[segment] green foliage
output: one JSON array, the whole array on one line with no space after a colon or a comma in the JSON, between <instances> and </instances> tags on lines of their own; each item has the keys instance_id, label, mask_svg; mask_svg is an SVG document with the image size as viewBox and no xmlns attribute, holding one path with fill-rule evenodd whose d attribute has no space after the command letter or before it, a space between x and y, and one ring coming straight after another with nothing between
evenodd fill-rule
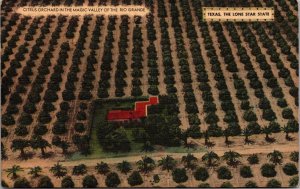
<instances>
[{"instance_id":1,"label":"green foliage","mask_svg":"<svg viewBox=\"0 0 300 189\"><path fill-rule=\"evenodd\" d=\"M1 160L6 160L7 158L6 150L2 142L1 143Z\"/></svg>"},{"instance_id":2,"label":"green foliage","mask_svg":"<svg viewBox=\"0 0 300 189\"><path fill-rule=\"evenodd\" d=\"M158 95L159 93L158 87L155 85L151 85L148 89L148 93L152 95Z\"/></svg>"},{"instance_id":3,"label":"green foliage","mask_svg":"<svg viewBox=\"0 0 300 189\"><path fill-rule=\"evenodd\" d=\"M275 169L275 165L266 163L267 164L263 164L261 168L261 172L262 176L267 177L272 177L276 176L277 173Z\"/></svg>"},{"instance_id":4,"label":"green foliage","mask_svg":"<svg viewBox=\"0 0 300 189\"><path fill-rule=\"evenodd\" d=\"M19 178L14 182L14 186L12 187L17 188L31 188L31 186L29 182L26 178L22 177L24 178Z\"/></svg>"},{"instance_id":5,"label":"green foliage","mask_svg":"<svg viewBox=\"0 0 300 189\"><path fill-rule=\"evenodd\" d=\"M186 170L183 168L177 168L173 170L172 175L173 180L177 183L187 182L186 181L188 180L188 176L186 174Z\"/></svg>"},{"instance_id":6,"label":"green foliage","mask_svg":"<svg viewBox=\"0 0 300 189\"><path fill-rule=\"evenodd\" d=\"M57 163L52 167L50 168L50 172L53 173L54 176L60 178L60 177L64 177L67 173L67 168L58 163Z\"/></svg>"},{"instance_id":7,"label":"green foliage","mask_svg":"<svg viewBox=\"0 0 300 189\"><path fill-rule=\"evenodd\" d=\"M233 188L233 186L230 182L226 181L228 182L223 182L220 187L223 188Z\"/></svg>"},{"instance_id":8,"label":"green foliage","mask_svg":"<svg viewBox=\"0 0 300 189\"><path fill-rule=\"evenodd\" d=\"M254 154L250 155L247 159L247 160L249 163L249 164L253 165L254 164L258 164L259 163L259 159L257 155L258 154Z\"/></svg>"},{"instance_id":9,"label":"green foliage","mask_svg":"<svg viewBox=\"0 0 300 189\"><path fill-rule=\"evenodd\" d=\"M291 176L297 174L298 174L298 170L295 164L291 163L286 163L288 164L285 164L283 168L283 172L287 175Z\"/></svg>"},{"instance_id":10,"label":"green foliage","mask_svg":"<svg viewBox=\"0 0 300 189\"><path fill-rule=\"evenodd\" d=\"M39 176L39 172L40 174L42 172L42 168L39 166L34 167L30 168L29 174L33 176L34 178Z\"/></svg>"},{"instance_id":11,"label":"green foliage","mask_svg":"<svg viewBox=\"0 0 300 189\"><path fill-rule=\"evenodd\" d=\"M15 123L14 117L10 114L3 114L1 120L3 125L8 126L14 125Z\"/></svg>"},{"instance_id":12,"label":"green foliage","mask_svg":"<svg viewBox=\"0 0 300 189\"><path fill-rule=\"evenodd\" d=\"M212 152L208 152L202 156L202 161L204 161L207 166L210 167L215 166L217 165L220 158L219 157L215 152L211 151Z\"/></svg>"},{"instance_id":13,"label":"green foliage","mask_svg":"<svg viewBox=\"0 0 300 189\"><path fill-rule=\"evenodd\" d=\"M84 124L82 123L76 123L74 127L75 131L81 133L82 133L86 130Z\"/></svg>"},{"instance_id":14,"label":"green foliage","mask_svg":"<svg viewBox=\"0 0 300 189\"><path fill-rule=\"evenodd\" d=\"M132 131L132 135L134 139L134 141L142 143L144 143L149 140L149 136L145 131L145 130L137 128L134 128Z\"/></svg>"},{"instance_id":15,"label":"green foliage","mask_svg":"<svg viewBox=\"0 0 300 189\"><path fill-rule=\"evenodd\" d=\"M48 130L47 126L40 124L42 125L39 125L35 127L34 128L34 134L37 135L41 135L41 136L47 133L48 131Z\"/></svg>"},{"instance_id":16,"label":"green foliage","mask_svg":"<svg viewBox=\"0 0 300 189\"><path fill-rule=\"evenodd\" d=\"M40 188L53 188L54 186L51 180L48 176L44 176L42 177L41 177L38 183L37 187Z\"/></svg>"},{"instance_id":17,"label":"green foliage","mask_svg":"<svg viewBox=\"0 0 300 189\"><path fill-rule=\"evenodd\" d=\"M274 150L274 151L268 154L267 156L269 159L269 161L276 165L279 164L281 164L283 160L283 156L281 152L276 150Z\"/></svg>"},{"instance_id":18,"label":"green foliage","mask_svg":"<svg viewBox=\"0 0 300 189\"><path fill-rule=\"evenodd\" d=\"M257 184L253 181L249 180L251 181L249 181L245 184L245 188L257 188Z\"/></svg>"},{"instance_id":19,"label":"green foliage","mask_svg":"<svg viewBox=\"0 0 300 189\"><path fill-rule=\"evenodd\" d=\"M53 134L58 135L62 135L66 133L67 133L67 129L65 124L60 122L56 122L53 127L52 130Z\"/></svg>"},{"instance_id":20,"label":"green foliage","mask_svg":"<svg viewBox=\"0 0 300 189\"><path fill-rule=\"evenodd\" d=\"M86 173L87 173L87 169L86 165L82 164L81 164L77 166L75 166L74 165L73 170L72 174L75 175L82 175Z\"/></svg>"},{"instance_id":21,"label":"green foliage","mask_svg":"<svg viewBox=\"0 0 300 189\"><path fill-rule=\"evenodd\" d=\"M23 136L23 137L27 136L29 132L28 131L26 126L20 126L22 125L18 126L17 126L15 130L14 134L18 136Z\"/></svg>"},{"instance_id":22,"label":"green foliage","mask_svg":"<svg viewBox=\"0 0 300 189\"><path fill-rule=\"evenodd\" d=\"M158 174L154 174L156 175L153 175L153 179L154 183L159 183L160 182L160 178Z\"/></svg>"},{"instance_id":23,"label":"green foliage","mask_svg":"<svg viewBox=\"0 0 300 189\"><path fill-rule=\"evenodd\" d=\"M208 179L209 175L209 174L206 168L202 167L198 167L193 174L195 179L197 180L206 181Z\"/></svg>"},{"instance_id":24,"label":"green foliage","mask_svg":"<svg viewBox=\"0 0 300 189\"><path fill-rule=\"evenodd\" d=\"M223 153L225 154L221 157L225 160L226 160L226 163L231 166L235 166L240 162L239 159L242 156L239 153L235 152L230 150L230 151Z\"/></svg>"},{"instance_id":25,"label":"green foliage","mask_svg":"<svg viewBox=\"0 0 300 189\"><path fill-rule=\"evenodd\" d=\"M243 116L244 119L248 122L257 121L257 119L256 115L253 111L249 110L247 112L246 110Z\"/></svg>"},{"instance_id":26,"label":"green foliage","mask_svg":"<svg viewBox=\"0 0 300 189\"><path fill-rule=\"evenodd\" d=\"M297 175L295 176L293 176L289 181L289 186L292 187L297 187L299 183L299 176Z\"/></svg>"},{"instance_id":27,"label":"green foliage","mask_svg":"<svg viewBox=\"0 0 300 189\"><path fill-rule=\"evenodd\" d=\"M61 182L61 187L64 188L74 188L75 185L72 179L72 177L68 176L67 176L63 178Z\"/></svg>"},{"instance_id":28,"label":"green foliage","mask_svg":"<svg viewBox=\"0 0 300 189\"><path fill-rule=\"evenodd\" d=\"M249 101L247 101L243 100L241 104L241 109L245 110L249 110L250 109L250 105Z\"/></svg>"},{"instance_id":29,"label":"green foliage","mask_svg":"<svg viewBox=\"0 0 300 189\"><path fill-rule=\"evenodd\" d=\"M261 126L256 122L251 122L247 125L247 129L249 129L249 131L253 134L260 134L261 132Z\"/></svg>"},{"instance_id":30,"label":"green foliage","mask_svg":"<svg viewBox=\"0 0 300 189\"><path fill-rule=\"evenodd\" d=\"M9 173L7 174L8 178L11 174L11 178L14 179L18 177L17 173L25 170L18 165L13 165L12 167L5 170L5 172Z\"/></svg>"},{"instance_id":31,"label":"green foliage","mask_svg":"<svg viewBox=\"0 0 300 189\"><path fill-rule=\"evenodd\" d=\"M263 119L270 121L274 121L276 118L276 116L273 110L271 109L264 109L263 112Z\"/></svg>"},{"instance_id":32,"label":"green foliage","mask_svg":"<svg viewBox=\"0 0 300 189\"><path fill-rule=\"evenodd\" d=\"M117 164L117 169L122 173L126 174L132 170L131 165L130 163L126 161L122 161L122 162Z\"/></svg>"},{"instance_id":33,"label":"green foliage","mask_svg":"<svg viewBox=\"0 0 300 189\"><path fill-rule=\"evenodd\" d=\"M110 133L104 137L102 144L104 150L106 151L118 153L116 152L128 152L131 150L130 141L124 129L122 128L120 128Z\"/></svg>"},{"instance_id":34,"label":"green foliage","mask_svg":"<svg viewBox=\"0 0 300 189\"><path fill-rule=\"evenodd\" d=\"M242 166L240 169L240 175L244 178L248 178L253 177L252 171L250 167L251 166Z\"/></svg>"},{"instance_id":35,"label":"green foliage","mask_svg":"<svg viewBox=\"0 0 300 189\"><path fill-rule=\"evenodd\" d=\"M96 188L98 186L98 182L94 175L88 175L84 177L82 182L82 186L85 188Z\"/></svg>"},{"instance_id":36,"label":"green foliage","mask_svg":"<svg viewBox=\"0 0 300 189\"><path fill-rule=\"evenodd\" d=\"M218 137L222 136L223 132L222 133L222 128L216 124L214 123L213 123L209 125L207 130L209 134L209 136Z\"/></svg>"},{"instance_id":37,"label":"green foliage","mask_svg":"<svg viewBox=\"0 0 300 189\"><path fill-rule=\"evenodd\" d=\"M271 188L281 188L281 182L275 179L270 179L272 180L269 180L266 186L266 187Z\"/></svg>"},{"instance_id":38,"label":"green foliage","mask_svg":"<svg viewBox=\"0 0 300 189\"><path fill-rule=\"evenodd\" d=\"M74 136L73 134L72 140L73 142L77 147L81 154L86 155L90 154L90 144L89 146L90 137L87 135L79 135L75 134Z\"/></svg>"},{"instance_id":39,"label":"green foliage","mask_svg":"<svg viewBox=\"0 0 300 189\"><path fill-rule=\"evenodd\" d=\"M154 151L154 147L152 145L150 141L145 141L142 147L141 151L144 152L150 152Z\"/></svg>"},{"instance_id":40,"label":"green foliage","mask_svg":"<svg viewBox=\"0 0 300 189\"><path fill-rule=\"evenodd\" d=\"M158 161L158 166L161 166L162 171L163 170L167 170L169 173L169 171L174 169L176 165L176 163L177 163L175 159L168 155L166 157L162 157L161 160Z\"/></svg>"},{"instance_id":41,"label":"green foliage","mask_svg":"<svg viewBox=\"0 0 300 189\"><path fill-rule=\"evenodd\" d=\"M299 152L295 151L293 152L291 152L290 156L290 160L298 163L299 159Z\"/></svg>"},{"instance_id":42,"label":"green foliage","mask_svg":"<svg viewBox=\"0 0 300 189\"><path fill-rule=\"evenodd\" d=\"M298 122L294 119L290 119L287 124L288 129L289 127L289 132L294 133L299 131L299 126Z\"/></svg>"},{"instance_id":43,"label":"green foliage","mask_svg":"<svg viewBox=\"0 0 300 189\"><path fill-rule=\"evenodd\" d=\"M20 120L18 120L21 125L30 125L33 121L32 115L31 114L23 113L19 119Z\"/></svg>"},{"instance_id":44,"label":"green foliage","mask_svg":"<svg viewBox=\"0 0 300 189\"><path fill-rule=\"evenodd\" d=\"M283 108L287 107L287 103L285 99L278 99L277 105L282 108Z\"/></svg>"},{"instance_id":45,"label":"green foliage","mask_svg":"<svg viewBox=\"0 0 300 189\"><path fill-rule=\"evenodd\" d=\"M111 173L109 173L106 178L105 181L106 186L112 188L116 188L121 182L117 173L113 172Z\"/></svg>"},{"instance_id":46,"label":"green foliage","mask_svg":"<svg viewBox=\"0 0 300 189\"><path fill-rule=\"evenodd\" d=\"M133 86L133 87L131 92L132 96L138 97L136 96L141 96L143 93L140 87L138 86Z\"/></svg>"},{"instance_id":47,"label":"green foliage","mask_svg":"<svg viewBox=\"0 0 300 189\"><path fill-rule=\"evenodd\" d=\"M281 130L280 126L277 122L273 121L271 122L270 122L268 126L273 133L279 133Z\"/></svg>"},{"instance_id":48,"label":"green foliage","mask_svg":"<svg viewBox=\"0 0 300 189\"><path fill-rule=\"evenodd\" d=\"M1 128L1 138L4 138L8 136L8 132L6 128L2 127Z\"/></svg>"},{"instance_id":49,"label":"green foliage","mask_svg":"<svg viewBox=\"0 0 300 189\"><path fill-rule=\"evenodd\" d=\"M226 167L224 166L220 166L222 167L219 167L217 171L218 177L220 179L225 179L230 180L232 177L231 171Z\"/></svg>"},{"instance_id":50,"label":"green foliage","mask_svg":"<svg viewBox=\"0 0 300 189\"><path fill-rule=\"evenodd\" d=\"M164 104L166 102L162 102L162 100L160 97L160 104L154 107L150 106L153 108L157 108L159 110L164 112L159 114L155 113L156 114L149 113L147 119L146 118L145 130L149 137L151 143L154 144L162 145L167 146L179 146L180 142L181 130L179 129L180 121L177 115L176 116L176 112L178 112L178 108L176 104Z\"/></svg>"},{"instance_id":51,"label":"green foliage","mask_svg":"<svg viewBox=\"0 0 300 189\"><path fill-rule=\"evenodd\" d=\"M42 156L44 157L46 155L45 150L45 149L49 147L50 148L51 148L51 144L49 144L47 140L44 139L40 136L33 136L30 142L32 148L35 149L39 149L37 148L41 149Z\"/></svg>"},{"instance_id":52,"label":"green foliage","mask_svg":"<svg viewBox=\"0 0 300 189\"><path fill-rule=\"evenodd\" d=\"M205 118L205 122L209 124L215 124L220 121L219 120L218 116L213 112L211 112L207 114Z\"/></svg>"},{"instance_id":53,"label":"green foliage","mask_svg":"<svg viewBox=\"0 0 300 189\"><path fill-rule=\"evenodd\" d=\"M200 183L198 186L198 188L210 188L210 187L209 183Z\"/></svg>"},{"instance_id":54,"label":"green foliage","mask_svg":"<svg viewBox=\"0 0 300 189\"><path fill-rule=\"evenodd\" d=\"M150 172L151 171L155 168L155 161L151 158L147 156L143 156L141 160L140 160L136 163L139 170L140 171L146 173Z\"/></svg>"},{"instance_id":55,"label":"green foliage","mask_svg":"<svg viewBox=\"0 0 300 189\"><path fill-rule=\"evenodd\" d=\"M294 118L292 109L290 108L286 108L282 111L282 115L284 119L293 119Z\"/></svg>"},{"instance_id":56,"label":"green foliage","mask_svg":"<svg viewBox=\"0 0 300 189\"><path fill-rule=\"evenodd\" d=\"M68 151L67 151L70 146L69 142L68 142L65 140L60 140L62 139L58 136L54 136L52 139L52 145L54 145L62 149L63 154L67 154Z\"/></svg>"},{"instance_id":57,"label":"green foliage","mask_svg":"<svg viewBox=\"0 0 300 189\"><path fill-rule=\"evenodd\" d=\"M79 120L86 120L87 118L87 116L85 112L83 111L79 111L77 114L76 119Z\"/></svg>"},{"instance_id":58,"label":"green foliage","mask_svg":"<svg viewBox=\"0 0 300 189\"><path fill-rule=\"evenodd\" d=\"M185 168L190 169L194 169L196 166L196 162L199 160L192 154L188 153L186 156L182 156L182 159L181 160L184 164Z\"/></svg>"},{"instance_id":59,"label":"green foliage","mask_svg":"<svg viewBox=\"0 0 300 189\"><path fill-rule=\"evenodd\" d=\"M25 156L25 152L24 149L30 146L30 142L28 140L22 139L14 139L12 142L11 148L13 152L17 151L18 149L21 153L20 154L21 157L23 157Z\"/></svg>"},{"instance_id":60,"label":"green foliage","mask_svg":"<svg viewBox=\"0 0 300 189\"><path fill-rule=\"evenodd\" d=\"M135 171L133 172L132 172L130 176L129 176L127 180L128 180L128 183L132 186L141 185L143 182L143 180L139 172Z\"/></svg>"},{"instance_id":61,"label":"green foliage","mask_svg":"<svg viewBox=\"0 0 300 189\"><path fill-rule=\"evenodd\" d=\"M197 114L189 114L188 116L189 124L198 129L199 130L198 133L200 133L200 129L199 126L201 122L200 123L200 119L199 119ZM198 131L196 129L193 130Z\"/></svg>"},{"instance_id":62,"label":"green foliage","mask_svg":"<svg viewBox=\"0 0 300 189\"><path fill-rule=\"evenodd\" d=\"M97 171L97 173L102 174L107 174L110 170L110 169L107 163L101 162L102 163L97 163L96 167L95 168Z\"/></svg>"},{"instance_id":63,"label":"green foliage","mask_svg":"<svg viewBox=\"0 0 300 189\"><path fill-rule=\"evenodd\" d=\"M3 180L1 180L1 186L7 188L9 187L7 183Z\"/></svg>"}]
</instances>

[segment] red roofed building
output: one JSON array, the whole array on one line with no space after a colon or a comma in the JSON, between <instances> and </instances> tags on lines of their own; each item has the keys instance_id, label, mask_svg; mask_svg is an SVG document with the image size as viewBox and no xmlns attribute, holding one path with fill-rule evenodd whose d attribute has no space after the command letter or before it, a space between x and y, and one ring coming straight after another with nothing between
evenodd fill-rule
<instances>
[{"instance_id":1,"label":"red roofed building","mask_svg":"<svg viewBox=\"0 0 300 189\"><path fill-rule=\"evenodd\" d=\"M159 101L158 97L150 97L148 101L141 101L135 102L135 106L134 110L113 110L108 112L107 116L107 120L110 121L117 121L134 120L139 119L147 116L147 107L151 105L154 105L159 103Z\"/></svg>"}]
</instances>

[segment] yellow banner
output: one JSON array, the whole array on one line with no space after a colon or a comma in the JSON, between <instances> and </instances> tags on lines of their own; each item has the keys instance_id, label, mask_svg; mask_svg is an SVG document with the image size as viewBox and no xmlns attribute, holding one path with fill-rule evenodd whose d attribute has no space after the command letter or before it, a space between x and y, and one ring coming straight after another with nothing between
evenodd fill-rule
<instances>
[{"instance_id":1,"label":"yellow banner","mask_svg":"<svg viewBox=\"0 0 300 189\"><path fill-rule=\"evenodd\" d=\"M203 14L203 20L206 21L274 21L274 9L270 7L204 7L202 8Z\"/></svg>"}]
</instances>

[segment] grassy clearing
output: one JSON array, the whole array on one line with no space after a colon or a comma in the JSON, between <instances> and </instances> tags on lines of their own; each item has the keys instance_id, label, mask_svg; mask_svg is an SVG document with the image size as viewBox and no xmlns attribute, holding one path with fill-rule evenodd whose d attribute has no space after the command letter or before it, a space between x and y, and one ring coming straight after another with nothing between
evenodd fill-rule
<instances>
[{"instance_id":1,"label":"grassy clearing","mask_svg":"<svg viewBox=\"0 0 300 189\"><path fill-rule=\"evenodd\" d=\"M178 147L172 147L154 146L155 150L152 152L148 152L146 153L141 151L143 144L135 142L132 133L133 128L126 128L125 130L131 142L131 152L122 153L104 152L99 142L97 136L97 127L101 126L102 123L106 121L106 116L108 111L114 109L132 109L134 106L134 102L103 102L99 104L95 104L95 110L93 115L91 115L93 120L92 121L91 139L90 142L91 150L91 154L87 156L82 155L78 152L75 153L67 159L70 160L92 159L107 158L122 157L140 155L149 155L153 154L157 152L182 153L188 153L204 151L206 150L204 148L188 149L182 146Z\"/></svg>"}]
</instances>

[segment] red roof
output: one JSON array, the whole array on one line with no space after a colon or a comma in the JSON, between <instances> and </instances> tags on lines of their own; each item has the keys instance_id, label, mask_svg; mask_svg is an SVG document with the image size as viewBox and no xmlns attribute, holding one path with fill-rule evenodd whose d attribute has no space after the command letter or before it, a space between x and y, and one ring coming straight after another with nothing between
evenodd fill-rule
<instances>
[{"instance_id":1,"label":"red roof","mask_svg":"<svg viewBox=\"0 0 300 189\"><path fill-rule=\"evenodd\" d=\"M113 110L108 112L107 116L107 120L111 120L109 121L116 120L124 120L137 119L142 118L147 116L147 106L150 105L154 105L159 103L158 98L159 97L150 97L148 101L141 101L135 102L135 109L133 110Z\"/></svg>"}]
</instances>

